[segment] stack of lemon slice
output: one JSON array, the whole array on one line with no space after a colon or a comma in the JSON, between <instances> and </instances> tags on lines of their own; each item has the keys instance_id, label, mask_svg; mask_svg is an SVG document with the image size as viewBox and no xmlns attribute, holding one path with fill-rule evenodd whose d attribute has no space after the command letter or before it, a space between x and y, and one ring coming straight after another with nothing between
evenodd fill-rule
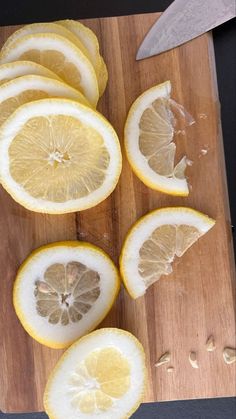
<instances>
[{"instance_id":1,"label":"stack of lemon slice","mask_svg":"<svg viewBox=\"0 0 236 419\"><path fill-rule=\"evenodd\" d=\"M108 77L106 65L99 51L99 45L96 35L88 28L76 21L67 20L54 23L38 23L25 26L11 35L3 46L0 55L0 178L3 186L15 200L30 210L49 213L63 213L86 209L97 204L106 198L115 189L121 170L121 155L119 142L116 133L107 120L95 109L99 98L105 90Z\"/></svg>"},{"instance_id":2,"label":"stack of lemon slice","mask_svg":"<svg viewBox=\"0 0 236 419\"><path fill-rule=\"evenodd\" d=\"M98 99L103 93L107 83L108 75L105 63L99 52L99 44L96 35L88 28L76 21L68 20L55 23L36 23L25 26L12 34L5 43L1 50L0 59L1 64L19 61L30 61L45 67L66 83L79 90L88 98L93 106L96 106ZM10 69L9 76L5 75L6 79L12 78ZM23 71L21 66L21 75L28 74Z\"/></svg>"}]
</instances>

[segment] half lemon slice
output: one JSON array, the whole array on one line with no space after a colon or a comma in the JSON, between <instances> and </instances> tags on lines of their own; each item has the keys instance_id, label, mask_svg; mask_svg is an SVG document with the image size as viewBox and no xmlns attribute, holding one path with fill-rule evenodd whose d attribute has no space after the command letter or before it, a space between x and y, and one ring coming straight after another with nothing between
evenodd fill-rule
<instances>
[{"instance_id":1,"label":"half lemon slice","mask_svg":"<svg viewBox=\"0 0 236 419\"><path fill-rule=\"evenodd\" d=\"M171 110L170 101L171 84L168 82L152 87L139 96L132 105L129 111L125 126L125 147L128 160L136 175L142 180L144 184L151 188L168 194L185 196L189 194L188 184L185 175L185 171L187 164L187 160L185 155L175 166L174 162L175 158L176 145L173 141L174 132L173 121L173 114Z\"/></svg>"},{"instance_id":2,"label":"half lemon slice","mask_svg":"<svg viewBox=\"0 0 236 419\"><path fill-rule=\"evenodd\" d=\"M131 417L132 413L137 409L143 398L146 380L146 371L144 350L139 341L131 334L123 330L111 328L97 330L82 338L72 345L61 358L50 376L45 390L44 399L45 410L51 419L79 418L124 419Z\"/></svg>"},{"instance_id":3,"label":"half lemon slice","mask_svg":"<svg viewBox=\"0 0 236 419\"><path fill-rule=\"evenodd\" d=\"M161 278L162 275L169 275L172 271L172 263L176 257L181 257L187 250L191 246L202 236L214 226L215 221L207 216L190 208L182 207L173 207L154 210L136 222L127 235L122 250L120 258L120 268L122 277L127 290L133 298L137 298L145 294L148 287Z\"/></svg>"},{"instance_id":4,"label":"half lemon slice","mask_svg":"<svg viewBox=\"0 0 236 419\"><path fill-rule=\"evenodd\" d=\"M40 343L53 348L63 348L68 346L74 341L96 327L106 315L112 306L119 290L120 283L117 270L110 258L100 249L88 243L76 242L59 242L44 246L34 251L24 262L18 272L14 286L13 297L14 306L18 317L27 332Z\"/></svg>"},{"instance_id":5,"label":"half lemon slice","mask_svg":"<svg viewBox=\"0 0 236 419\"><path fill-rule=\"evenodd\" d=\"M79 211L96 205L107 197L114 189L117 183L121 172L122 160L119 141L113 128L101 114L77 102L64 99L43 99L20 106L7 120L2 126L0 134L0 176L3 186L12 196L20 204L33 211L55 214Z\"/></svg>"}]
</instances>

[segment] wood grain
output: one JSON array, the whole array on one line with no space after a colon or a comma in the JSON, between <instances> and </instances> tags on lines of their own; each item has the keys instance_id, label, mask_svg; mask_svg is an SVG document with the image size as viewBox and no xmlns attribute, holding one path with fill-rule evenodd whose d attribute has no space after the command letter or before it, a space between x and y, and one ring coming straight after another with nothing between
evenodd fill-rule
<instances>
[{"instance_id":1,"label":"wood grain","mask_svg":"<svg viewBox=\"0 0 236 419\"><path fill-rule=\"evenodd\" d=\"M109 83L99 108L115 127L122 145L124 122L131 103L141 92L157 83L170 79L173 87L172 97L184 106L194 117L197 123L187 129L186 134L177 137L177 146L180 154L186 154L195 163L188 170L191 192L188 198L176 198L152 191L143 185L132 172L124 155L121 179L115 191L105 202L94 208L81 213L62 216L54 216L35 214L24 209L14 202L4 190L0 187L0 337L0 409L6 412L37 411L43 409L42 394L49 373L61 355L61 351L51 350L32 340L23 329L17 319L12 306L12 286L17 269L26 256L38 246L55 240L78 239L89 241L103 248L117 262L123 240L130 226L142 215L154 208L179 205L190 206L204 212L217 220L216 226L187 252L175 265L173 274L161 280L148 290L144 298L132 301L123 289L110 313L101 326L115 326L129 330L139 338L145 347L149 376L149 381L145 401L155 401L226 396L234 396L236 386L234 365L225 365L221 354L224 346L235 346L234 285L235 277L222 139L213 47L211 35L206 34L179 48L137 63L134 56L141 41L158 14L147 14L134 16L88 20L84 22L97 33L109 72ZM171 363L174 367L173 373L167 373L166 366L155 368L154 364L164 351L171 351ZM215 352L209 354L204 347L205 342L210 333L215 336L217 348ZM189 365L188 356L190 350L197 351L200 367L197 371ZM17 27L11 27L0 29L1 44ZM208 148L208 154L201 156L201 148Z\"/></svg>"}]
</instances>

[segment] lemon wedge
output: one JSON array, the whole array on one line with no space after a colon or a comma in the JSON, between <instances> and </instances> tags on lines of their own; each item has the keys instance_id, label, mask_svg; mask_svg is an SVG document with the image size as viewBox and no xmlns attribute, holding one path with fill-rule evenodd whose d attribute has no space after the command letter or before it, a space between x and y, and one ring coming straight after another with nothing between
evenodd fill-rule
<instances>
[{"instance_id":1,"label":"lemon wedge","mask_svg":"<svg viewBox=\"0 0 236 419\"><path fill-rule=\"evenodd\" d=\"M120 258L120 269L123 280L127 290L133 298L137 298L145 294L148 287L161 278L162 275L169 275L172 271L172 263L176 257L181 257L187 250L191 246L202 236L214 226L215 221L207 216L193 209L184 207L173 207L154 210L136 222L127 235L122 250Z\"/></svg>"},{"instance_id":2,"label":"lemon wedge","mask_svg":"<svg viewBox=\"0 0 236 419\"><path fill-rule=\"evenodd\" d=\"M63 348L68 346L74 341L96 327L106 315L111 308L116 298L120 285L118 271L108 256L100 249L88 243L76 242L58 242L47 245L35 250L24 262L19 270L14 284L13 299L14 306L18 317L27 332L40 343L53 348Z\"/></svg>"},{"instance_id":3,"label":"lemon wedge","mask_svg":"<svg viewBox=\"0 0 236 419\"><path fill-rule=\"evenodd\" d=\"M91 63L84 53L73 43L64 37L54 33L36 33L34 34L22 36L18 39L11 41L9 45L3 48L0 55L0 63L2 64L18 60L26 60L35 62L44 66L56 74L65 82L83 93L93 106L96 106L99 96L96 73Z\"/></svg>"},{"instance_id":4,"label":"lemon wedge","mask_svg":"<svg viewBox=\"0 0 236 419\"><path fill-rule=\"evenodd\" d=\"M12 114L2 126L0 133L0 176L2 185L12 196L19 203L32 211L56 214L83 210L96 205L107 197L114 189L117 183L121 172L122 160L119 142L114 129L102 115L77 102L64 99L43 99L22 105Z\"/></svg>"},{"instance_id":5,"label":"lemon wedge","mask_svg":"<svg viewBox=\"0 0 236 419\"><path fill-rule=\"evenodd\" d=\"M173 140L174 133L173 120L173 115L171 109L170 102L171 84L168 82L152 87L139 96L132 105L129 111L125 126L125 148L128 160L135 174L142 180L144 184L151 188L168 194L186 196L190 193L185 176L185 170L187 166L187 160L185 155L175 166L174 163L176 146Z\"/></svg>"},{"instance_id":6,"label":"lemon wedge","mask_svg":"<svg viewBox=\"0 0 236 419\"><path fill-rule=\"evenodd\" d=\"M22 76L29 75L37 75L54 79L61 81L62 81L57 75L48 69L39 64L33 62L27 61L16 61L9 63L0 65L0 85L15 78Z\"/></svg>"},{"instance_id":7,"label":"lemon wedge","mask_svg":"<svg viewBox=\"0 0 236 419\"><path fill-rule=\"evenodd\" d=\"M147 374L146 370L144 350L139 341L130 333L120 329L112 328L105 328L93 332L80 339L69 348L61 358L52 372L47 383L44 395L44 404L46 412L50 419L63 419L67 418L74 419L80 418L123 419L129 418L138 407L143 399Z\"/></svg>"}]
</instances>

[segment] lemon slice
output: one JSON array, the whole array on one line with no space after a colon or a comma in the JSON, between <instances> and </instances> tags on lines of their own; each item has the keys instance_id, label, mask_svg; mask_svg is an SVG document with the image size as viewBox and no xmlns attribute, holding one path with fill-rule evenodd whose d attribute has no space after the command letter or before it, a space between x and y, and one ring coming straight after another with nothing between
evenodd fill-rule
<instances>
[{"instance_id":1,"label":"lemon slice","mask_svg":"<svg viewBox=\"0 0 236 419\"><path fill-rule=\"evenodd\" d=\"M102 115L79 103L64 99L43 99L20 106L7 120L2 126L0 133L0 176L3 186L12 196L15 200L27 208L33 211L57 214L82 210L96 205L107 197L114 189L118 181L121 170L122 160L119 142L116 133L110 124Z\"/></svg>"},{"instance_id":2,"label":"lemon slice","mask_svg":"<svg viewBox=\"0 0 236 419\"><path fill-rule=\"evenodd\" d=\"M170 106L170 101L171 83L168 81L164 83L153 87L146 91L134 101L130 109L125 126L125 146L127 157L132 168L137 176L149 187L168 194L186 196L189 192L188 185L184 174L187 164L185 155L175 167L174 162L176 146L173 142L174 129L173 126L173 117Z\"/></svg>"},{"instance_id":3,"label":"lemon slice","mask_svg":"<svg viewBox=\"0 0 236 419\"><path fill-rule=\"evenodd\" d=\"M50 22L45 22L43 23L35 23L27 25L14 32L7 40L3 46L2 51L10 47L11 43L20 38L26 35L38 34L43 33L53 33L62 36L70 41L76 45L90 61L94 67L97 76L99 75L98 66L94 66L93 60L91 60L89 52L85 46L83 42L81 42L79 37L75 35L72 31L68 30L65 25L61 25L56 23ZM101 68L104 66L101 62ZM102 78L104 81L105 74ZM101 70L100 68L99 66L99 70Z\"/></svg>"},{"instance_id":4,"label":"lemon slice","mask_svg":"<svg viewBox=\"0 0 236 419\"><path fill-rule=\"evenodd\" d=\"M108 256L100 249L88 243L76 242L59 242L46 245L34 251L24 262L19 270L14 284L13 299L14 306L18 317L27 332L40 343L53 348L63 348L68 346L74 341L97 326L107 314L113 304L119 290L120 283L117 269Z\"/></svg>"},{"instance_id":5,"label":"lemon slice","mask_svg":"<svg viewBox=\"0 0 236 419\"><path fill-rule=\"evenodd\" d=\"M112 328L105 328L93 332L74 343L63 355L52 372L47 383L44 395L44 407L50 419L75 419L79 418L124 419L131 417L132 413L138 408L142 400L146 382L146 371L144 350L139 341L130 333L120 329Z\"/></svg>"},{"instance_id":6,"label":"lemon slice","mask_svg":"<svg viewBox=\"0 0 236 419\"><path fill-rule=\"evenodd\" d=\"M66 19L67 20L62 20L55 22L59 25L60 25L68 30L76 36L86 49L90 59L95 68L96 68L99 63L100 59L99 55L99 43L97 38L94 32L89 28L84 25L80 22L74 20Z\"/></svg>"},{"instance_id":7,"label":"lemon slice","mask_svg":"<svg viewBox=\"0 0 236 419\"><path fill-rule=\"evenodd\" d=\"M95 107L99 98L97 79L95 71L91 63L81 50L63 36L52 33L37 33L35 34L23 36L13 41L1 51L0 58L0 63L2 64L18 60L26 60L35 62L44 66L52 71L68 84L82 92L91 103Z\"/></svg>"},{"instance_id":8,"label":"lemon slice","mask_svg":"<svg viewBox=\"0 0 236 419\"><path fill-rule=\"evenodd\" d=\"M203 214L190 208L180 207L174 208L166 208L155 210L146 215L136 222L129 232L125 240L120 257L120 268L122 277L128 292L133 298L137 298L145 294L146 290L150 285L159 280L162 275L169 275L172 271L172 263L176 256L181 257L187 250L194 243L214 226L215 221Z\"/></svg>"},{"instance_id":9,"label":"lemon slice","mask_svg":"<svg viewBox=\"0 0 236 419\"><path fill-rule=\"evenodd\" d=\"M0 85L15 78L26 75L37 75L54 79L61 81L62 81L56 74L39 64L33 62L27 61L16 61L9 63L0 65Z\"/></svg>"},{"instance_id":10,"label":"lemon slice","mask_svg":"<svg viewBox=\"0 0 236 419\"><path fill-rule=\"evenodd\" d=\"M0 125L22 104L36 100L51 97L61 97L76 100L85 105L91 106L85 97L80 92L64 83L57 80L54 80L49 78L36 75L27 75L25 76L19 77L1 85L0 88Z\"/></svg>"},{"instance_id":11,"label":"lemon slice","mask_svg":"<svg viewBox=\"0 0 236 419\"><path fill-rule=\"evenodd\" d=\"M72 33L67 28L60 25L56 23L50 22L43 22L41 23L35 23L26 25L21 28L13 33L6 41L2 48L2 51L10 47L11 44L16 40L26 35L38 34L43 33L53 33L62 36L72 42L89 58L89 54L81 41Z\"/></svg>"},{"instance_id":12,"label":"lemon slice","mask_svg":"<svg viewBox=\"0 0 236 419\"><path fill-rule=\"evenodd\" d=\"M89 55L90 60L94 67L97 75L99 88L99 93L101 97L107 85L108 78L108 74L106 65L102 57L99 52L99 43L97 38L94 32L89 28L84 25L80 22L74 20L66 19L68 20L63 20L56 22L71 31L80 41L86 49Z\"/></svg>"}]
</instances>

